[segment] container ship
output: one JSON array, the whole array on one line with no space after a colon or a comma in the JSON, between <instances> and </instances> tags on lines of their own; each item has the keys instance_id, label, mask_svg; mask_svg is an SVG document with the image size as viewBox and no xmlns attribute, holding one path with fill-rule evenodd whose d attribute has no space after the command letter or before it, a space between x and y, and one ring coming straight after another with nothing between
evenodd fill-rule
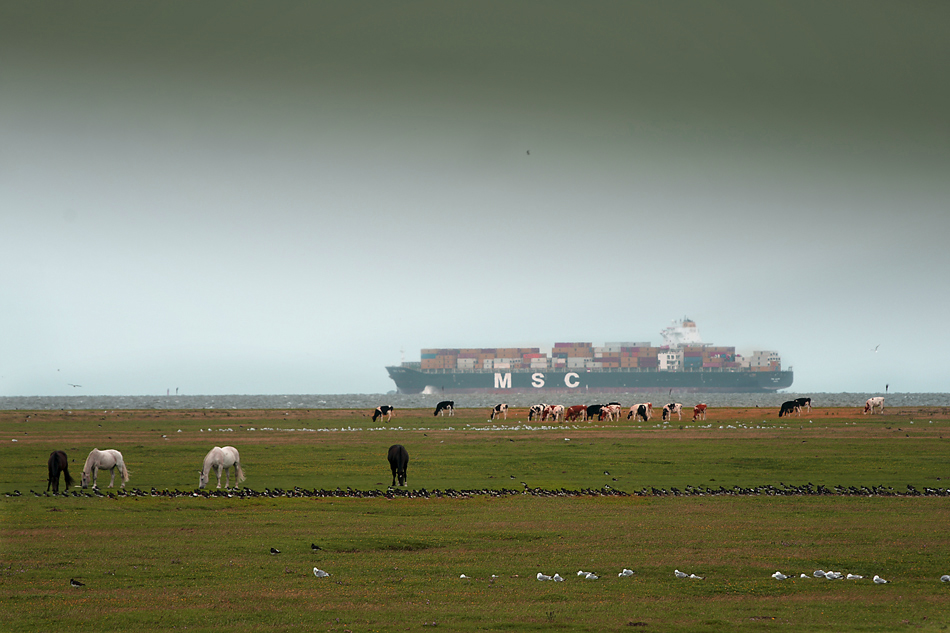
<instances>
[{"instance_id":1,"label":"container ship","mask_svg":"<svg viewBox=\"0 0 950 633\"><path fill-rule=\"evenodd\" d=\"M420 362L407 362L386 368L399 393L568 393L572 392L629 393L674 390L678 392L727 393L773 392L790 387L793 381L792 370L782 370L780 355L774 351L752 351L750 355L738 355L734 347L720 347L702 343L696 323L688 318L676 321L661 332L663 344L655 347L649 342L613 342L597 347L588 342L557 342L548 354L537 348L476 348L422 349Z\"/></svg>"}]
</instances>

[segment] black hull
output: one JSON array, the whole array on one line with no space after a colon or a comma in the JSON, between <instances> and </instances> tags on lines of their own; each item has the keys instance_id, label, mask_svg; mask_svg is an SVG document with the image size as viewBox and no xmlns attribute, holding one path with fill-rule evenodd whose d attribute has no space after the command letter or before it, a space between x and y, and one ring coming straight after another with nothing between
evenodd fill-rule
<instances>
[{"instance_id":1,"label":"black hull","mask_svg":"<svg viewBox=\"0 0 950 633\"><path fill-rule=\"evenodd\" d=\"M451 370L423 370L401 366L389 366L387 371L396 384L397 391L404 394L433 393L570 393L574 392L613 393L655 392L671 389L681 392L722 393L772 393L792 386L793 376L792 371L731 371L713 370L672 372L651 370L546 370L495 370L473 371Z\"/></svg>"}]
</instances>

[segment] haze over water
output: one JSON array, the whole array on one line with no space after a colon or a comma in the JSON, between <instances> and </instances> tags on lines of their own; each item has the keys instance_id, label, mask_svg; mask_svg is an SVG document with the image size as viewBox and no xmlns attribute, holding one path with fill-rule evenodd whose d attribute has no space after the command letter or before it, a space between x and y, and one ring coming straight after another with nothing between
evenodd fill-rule
<instances>
[{"instance_id":1,"label":"haze over water","mask_svg":"<svg viewBox=\"0 0 950 633\"><path fill-rule=\"evenodd\" d=\"M878 0L683 2L301 2L91 2L77 3L8 2L0 5L0 206L0 396L73 396L184 393L384 393L394 388L384 366L418 358L421 347L548 347L558 341L654 341L673 319L690 316L710 344L776 351L795 372L796 392L947 392L950 298L943 280L950 268L950 3Z\"/></svg>"}]
</instances>

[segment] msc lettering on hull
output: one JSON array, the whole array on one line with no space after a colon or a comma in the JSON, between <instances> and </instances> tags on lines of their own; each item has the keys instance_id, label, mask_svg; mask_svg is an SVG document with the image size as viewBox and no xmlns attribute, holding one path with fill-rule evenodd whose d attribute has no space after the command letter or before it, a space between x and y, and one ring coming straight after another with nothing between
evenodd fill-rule
<instances>
[{"instance_id":1,"label":"msc lettering on hull","mask_svg":"<svg viewBox=\"0 0 950 633\"><path fill-rule=\"evenodd\" d=\"M494 389L512 389L511 373L494 373ZM574 388L578 387L580 383L578 373L571 372L564 375L564 384L569 388ZM531 386L535 388L543 388L545 385L545 377L543 373L535 373L531 375Z\"/></svg>"}]
</instances>

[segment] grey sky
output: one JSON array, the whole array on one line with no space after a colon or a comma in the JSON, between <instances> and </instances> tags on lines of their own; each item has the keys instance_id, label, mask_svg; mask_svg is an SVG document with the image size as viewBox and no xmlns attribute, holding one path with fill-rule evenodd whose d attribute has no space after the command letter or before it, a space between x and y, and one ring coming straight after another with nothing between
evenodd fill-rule
<instances>
[{"instance_id":1,"label":"grey sky","mask_svg":"<svg viewBox=\"0 0 950 633\"><path fill-rule=\"evenodd\" d=\"M417 359L421 347L549 346L558 341L654 340L674 317L695 318L706 341L743 350L776 349L796 373L794 391L947 391L950 372L948 273L950 269L950 5L944 2L796 2L657 2L23 3L0 3L0 341L0 395L204 393L367 393L391 390L384 365Z\"/></svg>"}]
</instances>

